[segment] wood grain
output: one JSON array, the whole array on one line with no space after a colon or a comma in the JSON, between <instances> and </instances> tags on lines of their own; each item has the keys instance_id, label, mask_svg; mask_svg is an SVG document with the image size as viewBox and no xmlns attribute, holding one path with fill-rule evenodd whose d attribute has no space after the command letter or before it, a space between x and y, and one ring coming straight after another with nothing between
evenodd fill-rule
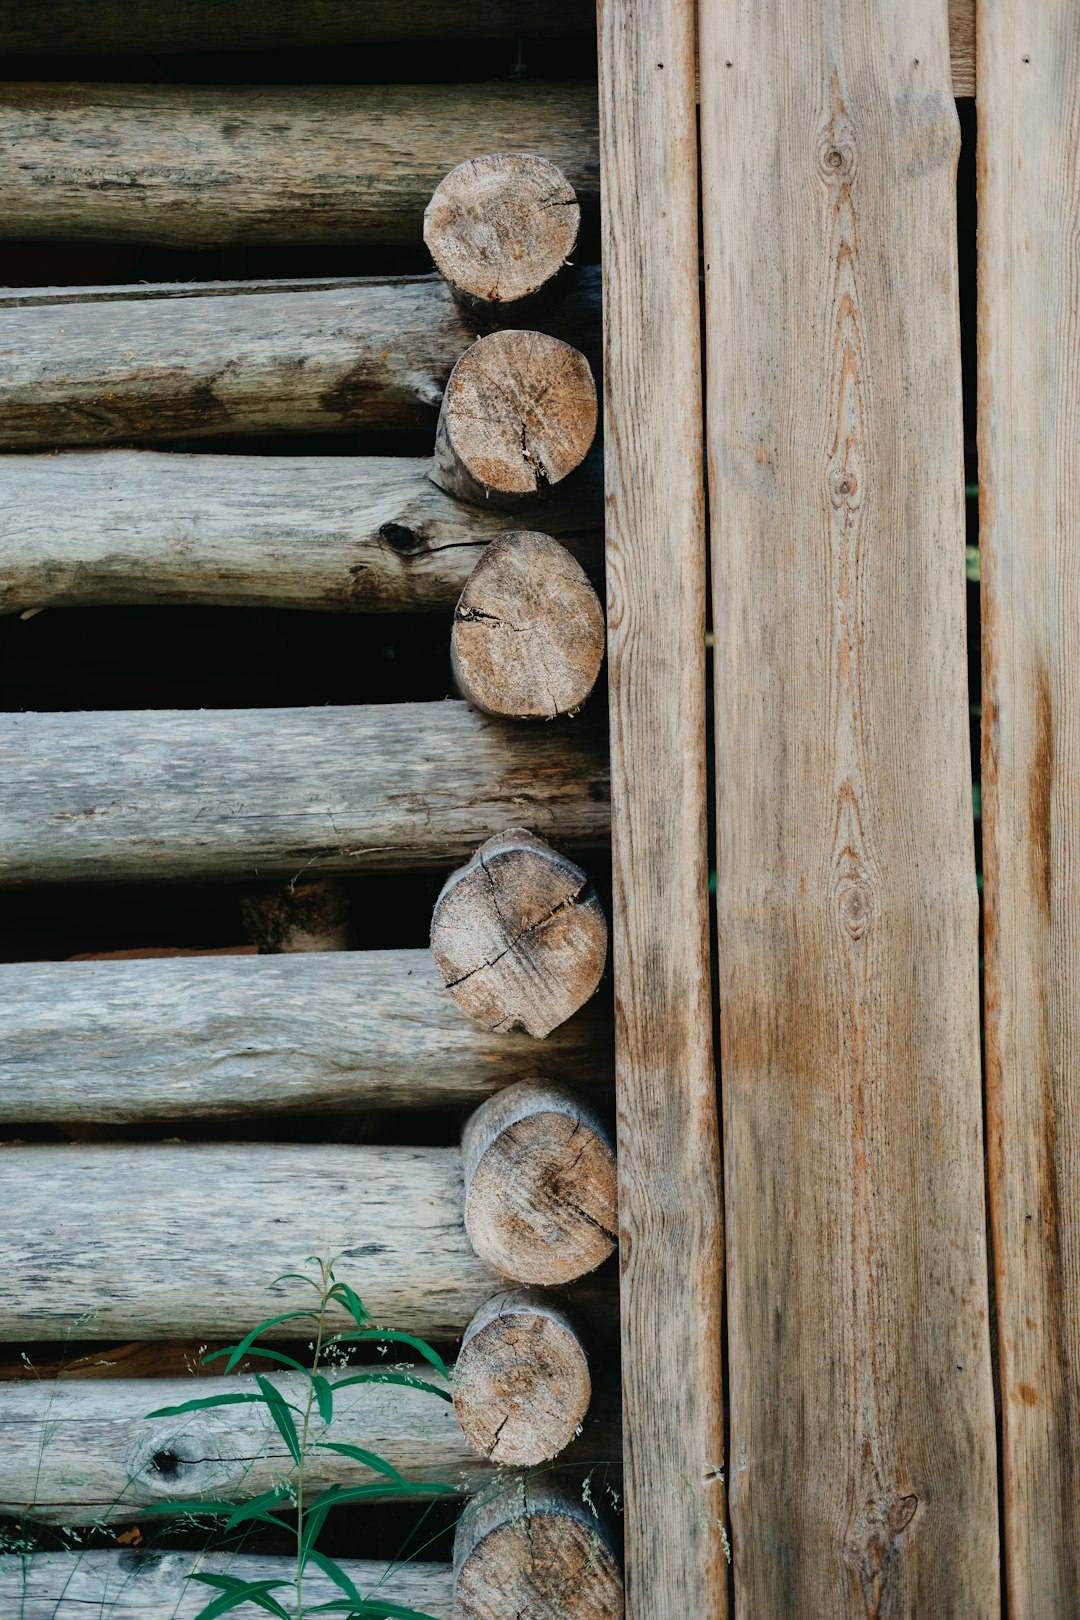
<instances>
[{"instance_id":1,"label":"wood grain","mask_svg":"<svg viewBox=\"0 0 1080 1620\"><path fill-rule=\"evenodd\" d=\"M311 709L107 712L82 714L76 727L66 713L0 714L0 883L138 879L195 875L289 876L453 865L471 855L478 842L526 821L562 845L603 847L610 827L603 736L596 723L526 731L480 715L460 702Z\"/></svg>"},{"instance_id":2,"label":"wood grain","mask_svg":"<svg viewBox=\"0 0 1080 1620\"><path fill-rule=\"evenodd\" d=\"M4 448L216 437L227 434L292 433L434 428L447 378L481 328L455 302L440 276L299 281L173 284L108 288L16 289L0 294L0 445ZM593 353L599 342L600 277L594 266L568 274L545 328Z\"/></svg>"},{"instance_id":3,"label":"wood grain","mask_svg":"<svg viewBox=\"0 0 1080 1620\"><path fill-rule=\"evenodd\" d=\"M1010 0L983 0L979 12L979 499L983 657L983 797L987 1114L1002 1420L1006 1589L1013 1620L1045 1620L1074 1611L1080 1589L1080 1013L1080 860L1075 833L1080 767L1077 653L1080 569L1080 341L1076 236L1080 223L1080 13L1065 0L1019 5Z\"/></svg>"},{"instance_id":4,"label":"wood grain","mask_svg":"<svg viewBox=\"0 0 1080 1620\"><path fill-rule=\"evenodd\" d=\"M542 154L564 171L587 213L598 206L595 93L592 84L525 79L500 83L297 87L9 83L0 87L0 148L19 152L19 161L0 170L0 235L17 239L133 241L183 247L255 242L419 243L427 200L449 168L479 153L512 149Z\"/></svg>"},{"instance_id":5,"label":"wood grain","mask_svg":"<svg viewBox=\"0 0 1080 1620\"><path fill-rule=\"evenodd\" d=\"M605 434L609 688L612 781L618 812L613 824L613 912L625 1466L626 1604L630 1620L666 1620L675 1613L721 1620L727 1609L723 1482L724 1438L720 1335L723 1239L711 1025L705 759L705 590L693 0L656 0L637 6L602 0L598 11L605 296Z\"/></svg>"},{"instance_id":6,"label":"wood grain","mask_svg":"<svg viewBox=\"0 0 1080 1620\"><path fill-rule=\"evenodd\" d=\"M505 514L461 504L439 490L428 477L430 458L207 455L111 450L12 456L0 461L0 614L33 608L114 604L178 604L296 608L357 612L450 612L488 546L506 527ZM602 465L598 452L551 500L536 503L528 518L556 537L594 578L602 572Z\"/></svg>"},{"instance_id":7,"label":"wood grain","mask_svg":"<svg viewBox=\"0 0 1080 1620\"><path fill-rule=\"evenodd\" d=\"M610 1004L599 999L539 1045L527 1034L493 1033L462 1015L443 985L427 950L334 953L315 960L303 955L0 965L3 1040L0 1046L0 1118L9 1122L221 1118L287 1110L320 1111L380 1108L443 1108L477 1104L494 1091L537 1072L595 1090L611 1082Z\"/></svg>"},{"instance_id":8,"label":"wood grain","mask_svg":"<svg viewBox=\"0 0 1080 1620\"><path fill-rule=\"evenodd\" d=\"M752 7L702 9L702 134L716 658L719 955L729 1261L730 1477L737 1612L752 1616L996 1616L999 1608L995 1435L988 1332L977 995L978 944L965 667L962 430L954 190L958 140L942 0L865 5L859 0L765 0Z\"/></svg>"}]
</instances>

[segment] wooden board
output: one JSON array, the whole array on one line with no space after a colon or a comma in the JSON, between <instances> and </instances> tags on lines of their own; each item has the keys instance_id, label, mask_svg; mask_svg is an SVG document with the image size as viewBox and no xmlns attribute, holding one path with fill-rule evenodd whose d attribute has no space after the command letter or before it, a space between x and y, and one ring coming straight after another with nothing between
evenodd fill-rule
<instances>
[{"instance_id":1,"label":"wooden board","mask_svg":"<svg viewBox=\"0 0 1080 1620\"><path fill-rule=\"evenodd\" d=\"M711 1034L705 760L705 566L699 336L697 173L693 0L651 0L647 6L600 0L599 36L605 309L605 446L611 760L614 799L612 931L615 981L625 1468L626 1605L630 1620L665 1620L673 1614L716 1618L726 1612L720 1323L723 1240L718 1180L718 1132Z\"/></svg>"},{"instance_id":2,"label":"wooden board","mask_svg":"<svg viewBox=\"0 0 1080 1620\"><path fill-rule=\"evenodd\" d=\"M0 714L0 883L141 879L195 875L293 876L423 866L452 868L494 833L525 824L559 846L604 847L609 834L608 775L602 728L584 718L539 730L506 724L450 702L255 710L105 712L71 714Z\"/></svg>"},{"instance_id":3,"label":"wooden board","mask_svg":"<svg viewBox=\"0 0 1080 1620\"><path fill-rule=\"evenodd\" d=\"M610 1006L596 1001L540 1043L525 1034L493 1032L465 1016L446 990L427 950L367 952L1 965L0 1119L14 1122L221 1118L286 1110L356 1110L474 1106L500 1087L538 1074L594 1089L611 1081Z\"/></svg>"},{"instance_id":4,"label":"wooden board","mask_svg":"<svg viewBox=\"0 0 1080 1620\"><path fill-rule=\"evenodd\" d=\"M1080 1591L1080 1011L1080 858L1074 832L1080 773L1078 646L1080 642L1080 345L1076 240L1080 219L1080 12L1067 0L983 0L979 14L979 499L983 649L983 797L987 1108L1003 1439L1005 1562L1010 1617L1026 1620L1074 1613Z\"/></svg>"},{"instance_id":5,"label":"wooden board","mask_svg":"<svg viewBox=\"0 0 1080 1620\"><path fill-rule=\"evenodd\" d=\"M759 0L754 6L702 8L702 127L717 737L719 955L729 1272L730 1476L737 1612L747 1616L996 1616L999 1604L995 1437L989 1345L979 1058L977 901L973 852L964 624L963 475L954 180L958 148L944 0Z\"/></svg>"},{"instance_id":6,"label":"wooden board","mask_svg":"<svg viewBox=\"0 0 1080 1620\"><path fill-rule=\"evenodd\" d=\"M9 83L0 88L0 148L19 151L19 161L0 170L0 236L19 239L132 241L182 247L248 242L420 243L424 207L446 171L470 156L505 149L532 151L557 164L578 193L584 210L595 215L598 199L594 86L526 79L501 83L298 87Z\"/></svg>"}]
</instances>

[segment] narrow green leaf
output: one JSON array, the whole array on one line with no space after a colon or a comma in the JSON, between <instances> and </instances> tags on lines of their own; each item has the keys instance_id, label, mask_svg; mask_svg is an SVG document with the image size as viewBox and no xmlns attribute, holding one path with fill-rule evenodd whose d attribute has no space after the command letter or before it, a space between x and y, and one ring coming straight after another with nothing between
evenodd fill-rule
<instances>
[{"instance_id":1,"label":"narrow green leaf","mask_svg":"<svg viewBox=\"0 0 1080 1620\"><path fill-rule=\"evenodd\" d=\"M283 1581L250 1583L238 1582L235 1589L225 1591L199 1612L195 1620L212 1620L247 1603L251 1603L281 1620L292 1620L287 1611L269 1594L269 1590L291 1584ZM197 1574L189 1578L216 1587L220 1578L213 1579Z\"/></svg>"},{"instance_id":2,"label":"narrow green leaf","mask_svg":"<svg viewBox=\"0 0 1080 1620\"><path fill-rule=\"evenodd\" d=\"M321 1294L322 1287L319 1281L300 1273L285 1273L275 1278L269 1286L270 1289L287 1280L294 1280L299 1281L313 1288L317 1293Z\"/></svg>"},{"instance_id":3,"label":"narrow green leaf","mask_svg":"<svg viewBox=\"0 0 1080 1620\"><path fill-rule=\"evenodd\" d=\"M246 1357L259 1358L289 1367L306 1375L308 1370L302 1363L280 1351L273 1351L258 1347L250 1347L245 1354ZM228 1348L208 1353L201 1358L204 1366L216 1360L231 1354L231 1349Z\"/></svg>"},{"instance_id":4,"label":"narrow green leaf","mask_svg":"<svg viewBox=\"0 0 1080 1620\"><path fill-rule=\"evenodd\" d=\"M324 1423L328 1425L332 1422L333 1412L333 1389L326 1377L321 1374L312 1374L312 1382L320 1415Z\"/></svg>"},{"instance_id":5,"label":"narrow green leaf","mask_svg":"<svg viewBox=\"0 0 1080 1620\"><path fill-rule=\"evenodd\" d=\"M329 1297L336 1299L348 1308L358 1328L362 1328L371 1321L370 1315L355 1292L348 1284L338 1282L334 1287Z\"/></svg>"},{"instance_id":6,"label":"narrow green leaf","mask_svg":"<svg viewBox=\"0 0 1080 1620\"><path fill-rule=\"evenodd\" d=\"M157 1409L146 1415L148 1419L180 1415L193 1411L199 1411L227 1405L248 1403L261 1401L263 1397L252 1392L246 1393L239 1392L191 1400L176 1406Z\"/></svg>"},{"instance_id":7,"label":"narrow green leaf","mask_svg":"<svg viewBox=\"0 0 1080 1620\"><path fill-rule=\"evenodd\" d=\"M307 1311L291 1311L267 1320L254 1329L237 1345L231 1348L231 1354L225 1370L230 1373L249 1351L251 1346L265 1331L286 1321L304 1319L309 1321L314 1319L314 1313Z\"/></svg>"},{"instance_id":8,"label":"narrow green leaf","mask_svg":"<svg viewBox=\"0 0 1080 1620\"><path fill-rule=\"evenodd\" d=\"M327 1347L346 1342L402 1343L413 1348L445 1377L449 1378L449 1373L443 1358L426 1342L407 1332L395 1330L366 1329L358 1332L347 1332L336 1335L327 1342Z\"/></svg>"},{"instance_id":9,"label":"narrow green leaf","mask_svg":"<svg viewBox=\"0 0 1080 1620\"><path fill-rule=\"evenodd\" d=\"M364 1600L358 1589L346 1573L337 1563L324 1554L312 1548L309 1555L312 1562L358 1606L362 1605Z\"/></svg>"},{"instance_id":10,"label":"narrow green leaf","mask_svg":"<svg viewBox=\"0 0 1080 1620\"><path fill-rule=\"evenodd\" d=\"M291 1414L293 1409L264 1375L257 1373L256 1377L275 1425L285 1441L295 1463L300 1467L302 1460L302 1455L299 1441Z\"/></svg>"},{"instance_id":11,"label":"narrow green leaf","mask_svg":"<svg viewBox=\"0 0 1080 1620\"><path fill-rule=\"evenodd\" d=\"M253 1588L272 1590L294 1584L286 1579L266 1579L255 1582L249 1582L237 1577L221 1573L200 1572L191 1575L190 1579L226 1592L247 1591Z\"/></svg>"},{"instance_id":12,"label":"narrow green leaf","mask_svg":"<svg viewBox=\"0 0 1080 1620\"><path fill-rule=\"evenodd\" d=\"M226 1532L246 1520L256 1519L262 1522L278 1525L278 1521L270 1516L270 1510L287 1502L291 1505L293 1499L291 1493L285 1488L278 1486L253 1498L246 1503L236 1507L223 1528Z\"/></svg>"},{"instance_id":13,"label":"narrow green leaf","mask_svg":"<svg viewBox=\"0 0 1080 1620\"><path fill-rule=\"evenodd\" d=\"M338 1453L358 1462L376 1472L392 1480L407 1483L404 1476L383 1458L377 1454L354 1445L338 1442L316 1442L313 1449L324 1449Z\"/></svg>"},{"instance_id":14,"label":"narrow green leaf","mask_svg":"<svg viewBox=\"0 0 1080 1620\"><path fill-rule=\"evenodd\" d=\"M334 1380L335 1391L357 1384L373 1382L394 1384L422 1390L430 1393L448 1402L452 1402L452 1393L413 1375L397 1372L391 1369L373 1367L360 1370L343 1379Z\"/></svg>"},{"instance_id":15,"label":"narrow green leaf","mask_svg":"<svg viewBox=\"0 0 1080 1620\"><path fill-rule=\"evenodd\" d=\"M348 1616L350 1620L436 1620L429 1613L388 1602L384 1603L374 1598L363 1599L358 1608L344 1599L336 1599L309 1606L305 1602L305 1614L334 1613Z\"/></svg>"}]
</instances>

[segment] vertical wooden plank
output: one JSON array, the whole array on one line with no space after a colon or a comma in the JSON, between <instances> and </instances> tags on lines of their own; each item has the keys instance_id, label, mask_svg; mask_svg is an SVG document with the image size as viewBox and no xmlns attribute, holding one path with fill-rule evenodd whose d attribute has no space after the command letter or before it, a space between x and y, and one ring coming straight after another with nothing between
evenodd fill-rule
<instances>
[{"instance_id":1,"label":"vertical wooden plank","mask_svg":"<svg viewBox=\"0 0 1080 1620\"><path fill-rule=\"evenodd\" d=\"M1080 13L1074 0L981 0L978 16L979 168L979 442L983 655L983 769L988 1137L1002 1404L1006 1579L1010 1615L1019 1620L1073 1615L1080 1601L1080 847L1080 379Z\"/></svg>"},{"instance_id":2,"label":"vertical wooden plank","mask_svg":"<svg viewBox=\"0 0 1080 1620\"><path fill-rule=\"evenodd\" d=\"M945 0L729 0L702 8L702 137L716 681L721 1009L729 1277L730 1475L737 1613L758 1620L784 1616L993 1616L999 1609L995 1437L988 1335L977 988L977 906L971 818L963 582L962 437L954 192L958 131L950 81Z\"/></svg>"},{"instance_id":3,"label":"vertical wooden plank","mask_svg":"<svg viewBox=\"0 0 1080 1620\"><path fill-rule=\"evenodd\" d=\"M626 1514L627 1609L631 1620L726 1614L720 1313L723 1261L717 1114L711 1038L705 749L705 588L693 0L600 0L598 21L605 319L607 562L613 823L612 830Z\"/></svg>"}]
</instances>

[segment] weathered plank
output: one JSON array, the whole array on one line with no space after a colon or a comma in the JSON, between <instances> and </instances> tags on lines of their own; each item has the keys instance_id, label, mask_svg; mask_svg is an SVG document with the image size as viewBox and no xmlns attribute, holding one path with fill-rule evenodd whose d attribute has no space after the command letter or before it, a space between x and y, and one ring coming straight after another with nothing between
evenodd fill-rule
<instances>
[{"instance_id":1,"label":"weathered plank","mask_svg":"<svg viewBox=\"0 0 1080 1620\"><path fill-rule=\"evenodd\" d=\"M630 1620L663 1620L675 1613L720 1619L727 1607L727 1572L723 1547L723 1415L720 1332L723 1242L711 1028L705 760L705 566L699 328L698 217L693 0L656 0L637 6L602 0L598 9L605 295L605 442L611 766L619 813L613 824L613 943L615 984L625 1468L626 1600Z\"/></svg>"},{"instance_id":2,"label":"weathered plank","mask_svg":"<svg viewBox=\"0 0 1080 1620\"><path fill-rule=\"evenodd\" d=\"M20 154L0 172L0 235L20 239L136 241L186 247L255 242L419 243L428 198L449 168L476 154L506 149L536 152L562 168L585 210L595 214L598 202L595 91L591 84L526 79L482 84L285 87L7 83L0 90L0 148Z\"/></svg>"},{"instance_id":3,"label":"weathered plank","mask_svg":"<svg viewBox=\"0 0 1080 1620\"><path fill-rule=\"evenodd\" d=\"M77 721L65 713L0 715L0 883L98 880L195 875L270 876L453 865L471 855L479 841L526 822L560 845L602 847L609 835L608 779L602 732L595 721L537 731L508 725L450 701L441 703L224 711L149 711L85 713Z\"/></svg>"},{"instance_id":4,"label":"weathered plank","mask_svg":"<svg viewBox=\"0 0 1080 1620\"><path fill-rule=\"evenodd\" d=\"M434 428L447 377L480 328L455 303L441 277L433 275L288 282L207 283L8 291L0 295L0 445L6 448L248 434ZM593 354L600 339L600 276L596 266L571 273L545 327Z\"/></svg>"},{"instance_id":5,"label":"weathered plank","mask_svg":"<svg viewBox=\"0 0 1080 1620\"><path fill-rule=\"evenodd\" d=\"M78 1551L36 1554L25 1558L11 1552L0 1557L0 1608L15 1620L159 1620L195 1620L212 1595L211 1588L187 1579L192 1573L225 1574L241 1580L289 1580L295 1575L294 1559L225 1553L102 1551ZM451 1565L407 1562L396 1566L344 1559L340 1564L362 1593L422 1611L437 1620L452 1620L452 1572ZM312 1565L304 1574L304 1592L315 1603L330 1601L341 1592Z\"/></svg>"},{"instance_id":6,"label":"weathered plank","mask_svg":"<svg viewBox=\"0 0 1080 1620\"><path fill-rule=\"evenodd\" d=\"M979 12L979 497L983 655L983 845L985 892L987 1118L1002 1416L1005 1556L1009 1614L1017 1620L1042 1620L1074 1612L1080 1591L1080 1013L1077 1002L1080 937L1080 865L1074 832L1080 760L1077 732L1080 545L1080 344L1076 242L1080 219L1080 12L1066 0L983 0Z\"/></svg>"},{"instance_id":7,"label":"weathered plank","mask_svg":"<svg viewBox=\"0 0 1080 1620\"><path fill-rule=\"evenodd\" d=\"M259 1391L252 1376L190 1379L29 1380L5 1386L0 1399L0 1512L66 1524L129 1521L143 1508L165 1500L223 1499L238 1504L295 1475L289 1452L267 1408L260 1401L148 1419L151 1412L225 1394ZM424 1487L447 1485L470 1495L497 1476L499 1467L478 1453L461 1431L452 1402L409 1386L370 1382L335 1391L332 1439L337 1443L362 1447L384 1458L408 1480ZM305 1471L306 1489L315 1492L334 1484L380 1486L387 1501L404 1494L391 1480L334 1451L311 1451ZM618 1455L617 1424L607 1419L590 1421L562 1455L568 1461L615 1462ZM271 1379L286 1400L303 1410L307 1381L296 1373ZM423 1363L416 1375L450 1393L451 1386ZM314 1412L308 1437L315 1442L331 1435Z\"/></svg>"},{"instance_id":8,"label":"weathered plank","mask_svg":"<svg viewBox=\"0 0 1080 1620\"><path fill-rule=\"evenodd\" d=\"M427 950L296 955L0 965L3 1038L0 1044L0 1119L11 1121L124 1121L237 1116L292 1109L311 1111L475 1105L501 1087L537 1073L595 1089L611 1080L610 1006L594 1002L539 1045L527 1035L490 1031L463 1015L442 983Z\"/></svg>"},{"instance_id":9,"label":"weathered plank","mask_svg":"<svg viewBox=\"0 0 1080 1620\"><path fill-rule=\"evenodd\" d=\"M948 0L948 18L952 89L954 97L973 97L977 94L976 53L976 0Z\"/></svg>"},{"instance_id":10,"label":"weathered plank","mask_svg":"<svg viewBox=\"0 0 1080 1620\"><path fill-rule=\"evenodd\" d=\"M302 608L370 612L451 610L492 539L507 529L507 515L457 502L431 483L429 458L217 456L113 450L9 457L0 462L0 613L44 607L158 603ZM550 501L535 505L529 520L559 539L593 576L602 570L601 460L598 455Z\"/></svg>"},{"instance_id":11,"label":"weathered plank","mask_svg":"<svg viewBox=\"0 0 1080 1620\"><path fill-rule=\"evenodd\" d=\"M754 7L702 9L702 133L716 657L719 951L729 1257L730 1479L737 1602L746 1615L997 1615L999 1603L995 1440L988 1332L979 1063L977 901L972 841L964 631L962 435L954 187L958 140L942 0L760 0Z\"/></svg>"}]
</instances>

